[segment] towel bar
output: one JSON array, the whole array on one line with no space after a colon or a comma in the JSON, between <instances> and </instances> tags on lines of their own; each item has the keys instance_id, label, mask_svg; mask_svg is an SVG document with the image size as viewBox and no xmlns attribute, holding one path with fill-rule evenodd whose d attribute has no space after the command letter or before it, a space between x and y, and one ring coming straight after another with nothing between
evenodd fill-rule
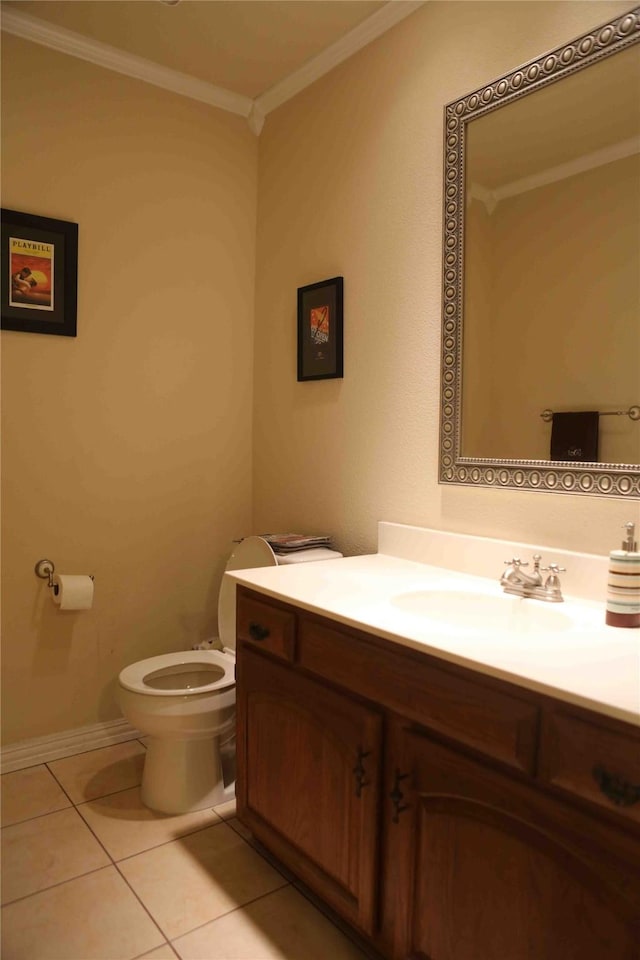
<instances>
[{"instance_id":1,"label":"towel bar","mask_svg":"<svg viewBox=\"0 0 640 960\"><path fill-rule=\"evenodd\" d=\"M599 416L608 416L612 415L623 416L628 416L630 419L635 421L640 420L640 405L632 405L627 410L607 411L603 411L598 413ZM540 415L545 422L549 422L553 420L554 412L549 409L545 409Z\"/></svg>"}]
</instances>

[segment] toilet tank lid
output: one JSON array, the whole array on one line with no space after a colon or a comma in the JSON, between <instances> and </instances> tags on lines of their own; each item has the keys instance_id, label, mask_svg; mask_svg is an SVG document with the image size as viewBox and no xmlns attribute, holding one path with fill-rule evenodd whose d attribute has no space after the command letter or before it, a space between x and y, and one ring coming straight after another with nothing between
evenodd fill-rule
<instances>
[{"instance_id":1,"label":"toilet tank lid","mask_svg":"<svg viewBox=\"0 0 640 960\"><path fill-rule=\"evenodd\" d=\"M228 571L257 568L277 565L275 554L267 542L259 536L250 536L236 544L225 568ZM225 648L234 650L236 646L236 608L235 583L223 577L219 593L218 610L218 625L220 638Z\"/></svg>"},{"instance_id":2,"label":"toilet tank lid","mask_svg":"<svg viewBox=\"0 0 640 960\"><path fill-rule=\"evenodd\" d=\"M330 548L324 547L317 547L287 554L280 554L276 555L277 564L282 565L315 561L320 560L339 559L343 557L343 554Z\"/></svg>"}]
</instances>

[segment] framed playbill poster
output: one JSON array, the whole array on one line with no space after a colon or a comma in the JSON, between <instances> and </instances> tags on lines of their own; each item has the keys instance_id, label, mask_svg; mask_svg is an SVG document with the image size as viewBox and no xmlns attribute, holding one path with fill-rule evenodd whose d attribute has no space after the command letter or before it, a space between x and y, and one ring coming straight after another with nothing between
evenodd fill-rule
<instances>
[{"instance_id":1,"label":"framed playbill poster","mask_svg":"<svg viewBox=\"0 0 640 960\"><path fill-rule=\"evenodd\" d=\"M343 276L330 279L298 288L298 356L297 377L298 381L338 378L343 378Z\"/></svg>"},{"instance_id":2,"label":"framed playbill poster","mask_svg":"<svg viewBox=\"0 0 640 960\"><path fill-rule=\"evenodd\" d=\"M78 224L15 211L2 208L0 257L2 286L1 323L3 329L75 337L77 332L77 276Z\"/></svg>"}]
</instances>

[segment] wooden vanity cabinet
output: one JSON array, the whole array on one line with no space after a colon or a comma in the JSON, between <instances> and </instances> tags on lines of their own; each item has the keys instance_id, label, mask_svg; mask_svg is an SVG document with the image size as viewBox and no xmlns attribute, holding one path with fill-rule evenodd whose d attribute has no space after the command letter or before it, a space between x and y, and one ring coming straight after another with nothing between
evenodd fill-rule
<instances>
[{"instance_id":1,"label":"wooden vanity cabinet","mask_svg":"<svg viewBox=\"0 0 640 960\"><path fill-rule=\"evenodd\" d=\"M356 701L253 650L242 648L237 663L237 797L238 817L266 847L341 915L370 936L374 931L378 866L379 776L382 751L382 716L380 711Z\"/></svg>"},{"instance_id":2,"label":"wooden vanity cabinet","mask_svg":"<svg viewBox=\"0 0 640 960\"><path fill-rule=\"evenodd\" d=\"M426 732L402 725L395 731L393 768L387 774L397 793L387 805L386 869L395 875L389 890L391 957L415 960L637 960L640 955L640 915L638 845L633 857L623 834L593 817L535 789L524 780L503 773L433 740Z\"/></svg>"},{"instance_id":3,"label":"wooden vanity cabinet","mask_svg":"<svg viewBox=\"0 0 640 960\"><path fill-rule=\"evenodd\" d=\"M334 909L359 929L386 958L405 960L640 960L640 729L494 679L238 588L238 725L238 816L263 844ZM280 642L285 623L287 643Z\"/></svg>"}]
</instances>

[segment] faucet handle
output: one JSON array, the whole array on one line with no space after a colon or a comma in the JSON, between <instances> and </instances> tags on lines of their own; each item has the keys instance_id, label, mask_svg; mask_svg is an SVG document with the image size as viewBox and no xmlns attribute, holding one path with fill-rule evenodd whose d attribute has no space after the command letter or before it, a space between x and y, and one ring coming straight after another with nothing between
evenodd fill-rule
<instances>
[{"instance_id":1,"label":"faucet handle","mask_svg":"<svg viewBox=\"0 0 640 960\"><path fill-rule=\"evenodd\" d=\"M528 566L528 562L523 562L519 557L515 557L510 560L504 561L505 565L514 567L515 568L524 567Z\"/></svg>"},{"instance_id":2,"label":"faucet handle","mask_svg":"<svg viewBox=\"0 0 640 960\"><path fill-rule=\"evenodd\" d=\"M559 566L556 562L551 562L548 566L542 569L549 572L545 582L544 587L549 599L556 601L562 601L561 583L558 573L566 572L566 568Z\"/></svg>"}]
</instances>

